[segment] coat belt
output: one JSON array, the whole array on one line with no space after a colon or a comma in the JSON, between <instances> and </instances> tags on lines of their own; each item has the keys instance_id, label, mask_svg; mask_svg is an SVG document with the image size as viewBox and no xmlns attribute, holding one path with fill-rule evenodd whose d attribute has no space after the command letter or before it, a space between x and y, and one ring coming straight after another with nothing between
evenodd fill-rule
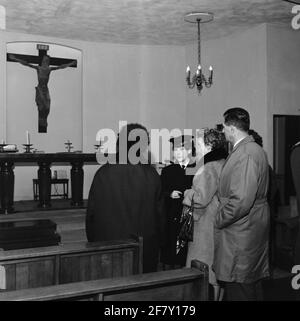
<instances>
[{"instance_id":1,"label":"coat belt","mask_svg":"<svg viewBox=\"0 0 300 321\"><path fill-rule=\"evenodd\" d=\"M262 205L266 203L267 203L267 198L264 198L260 199L256 199L254 203L254 205ZM221 204L222 205L224 206L229 202L230 198L222 197L219 196L218 198Z\"/></svg>"}]
</instances>

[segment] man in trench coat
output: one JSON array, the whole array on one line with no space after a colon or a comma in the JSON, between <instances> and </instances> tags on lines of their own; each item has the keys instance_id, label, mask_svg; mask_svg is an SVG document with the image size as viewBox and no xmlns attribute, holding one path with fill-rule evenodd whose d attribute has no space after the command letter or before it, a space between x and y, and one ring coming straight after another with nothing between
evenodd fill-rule
<instances>
[{"instance_id":1,"label":"man in trench coat","mask_svg":"<svg viewBox=\"0 0 300 321\"><path fill-rule=\"evenodd\" d=\"M261 280L269 275L268 255L269 211L267 200L268 184L268 160L265 152L259 145L255 143L253 137L248 135L250 120L248 112L241 108L231 108L224 113L224 132L227 140L232 143L233 148L226 161L221 173L218 189L218 195L220 203L215 223L215 253L213 267L218 280L224 283L227 300L262 300Z\"/></svg>"}]
</instances>

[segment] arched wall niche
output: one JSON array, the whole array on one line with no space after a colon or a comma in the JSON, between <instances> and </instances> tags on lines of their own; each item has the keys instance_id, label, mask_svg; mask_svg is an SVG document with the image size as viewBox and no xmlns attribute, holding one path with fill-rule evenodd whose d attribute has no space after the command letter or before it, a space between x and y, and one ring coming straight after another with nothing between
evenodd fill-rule
<instances>
[{"instance_id":1,"label":"arched wall niche","mask_svg":"<svg viewBox=\"0 0 300 321\"><path fill-rule=\"evenodd\" d=\"M47 118L48 125L46 134L38 131L38 108L35 100L36 96L36 87L38 82L37 71L14 61L7 61L7 66L6 75L7 81L6 96L6 143L17 144L19 151L22 151L22 144L26 143L26 131L30 132L30 141L35 149L47 152L54 152L65 151L65 147L64 143L68 140L72 142L75 150L83 150L82 127L82 51L78 49L56 43L30 42L29 41L23 42L7 42L7 54L23 55L28 56L38 56L39 52L36 46L39 44L48 46L47 54L52 57L76 60L77 64L76 68L72 67L51 71L48 86L51 101L50 104L50 112Z\"/></svg>"}]
</instances>

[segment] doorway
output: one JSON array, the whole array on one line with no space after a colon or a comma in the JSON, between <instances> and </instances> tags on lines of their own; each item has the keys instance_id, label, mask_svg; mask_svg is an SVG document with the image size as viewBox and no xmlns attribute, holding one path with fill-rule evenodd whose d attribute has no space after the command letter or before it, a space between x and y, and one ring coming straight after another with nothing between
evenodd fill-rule
<instances>
[{"instance_id":1,"label":"doorway","mask_svg":"<svg viewBox=\"0 0 300 321\"><path fill-rule=\"evenodd\" d=\"M280 194L280 201L281 205L289 205L290 197L296 195L295 189L293 181L290 163L290 155L291 149L293 145L300 141L300 115L274 115L273 119L273 123L274 161L274 171L276 176Z\"/></svg>"}]
</instances>

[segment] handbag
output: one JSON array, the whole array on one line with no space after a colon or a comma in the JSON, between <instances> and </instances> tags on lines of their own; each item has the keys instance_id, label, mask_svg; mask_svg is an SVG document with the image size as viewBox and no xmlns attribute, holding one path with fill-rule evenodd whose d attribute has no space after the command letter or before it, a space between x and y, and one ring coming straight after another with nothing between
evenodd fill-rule
<instances>
[{"instance_id":1,"label":"handbag","mask_svg":"<svg viewBox=\"0 0 300 321\"><path fill-rule=\"evenodd\" d=\"M177 253L183 248L184 248L187 243L193 241L194 221L193 216L194 206L194 202L193 197L191 201L191 206L184 205L182 211L180 222L181 225L179 233L177 237L177 243L176 247Z\"/></svg>"}]
</instances>

